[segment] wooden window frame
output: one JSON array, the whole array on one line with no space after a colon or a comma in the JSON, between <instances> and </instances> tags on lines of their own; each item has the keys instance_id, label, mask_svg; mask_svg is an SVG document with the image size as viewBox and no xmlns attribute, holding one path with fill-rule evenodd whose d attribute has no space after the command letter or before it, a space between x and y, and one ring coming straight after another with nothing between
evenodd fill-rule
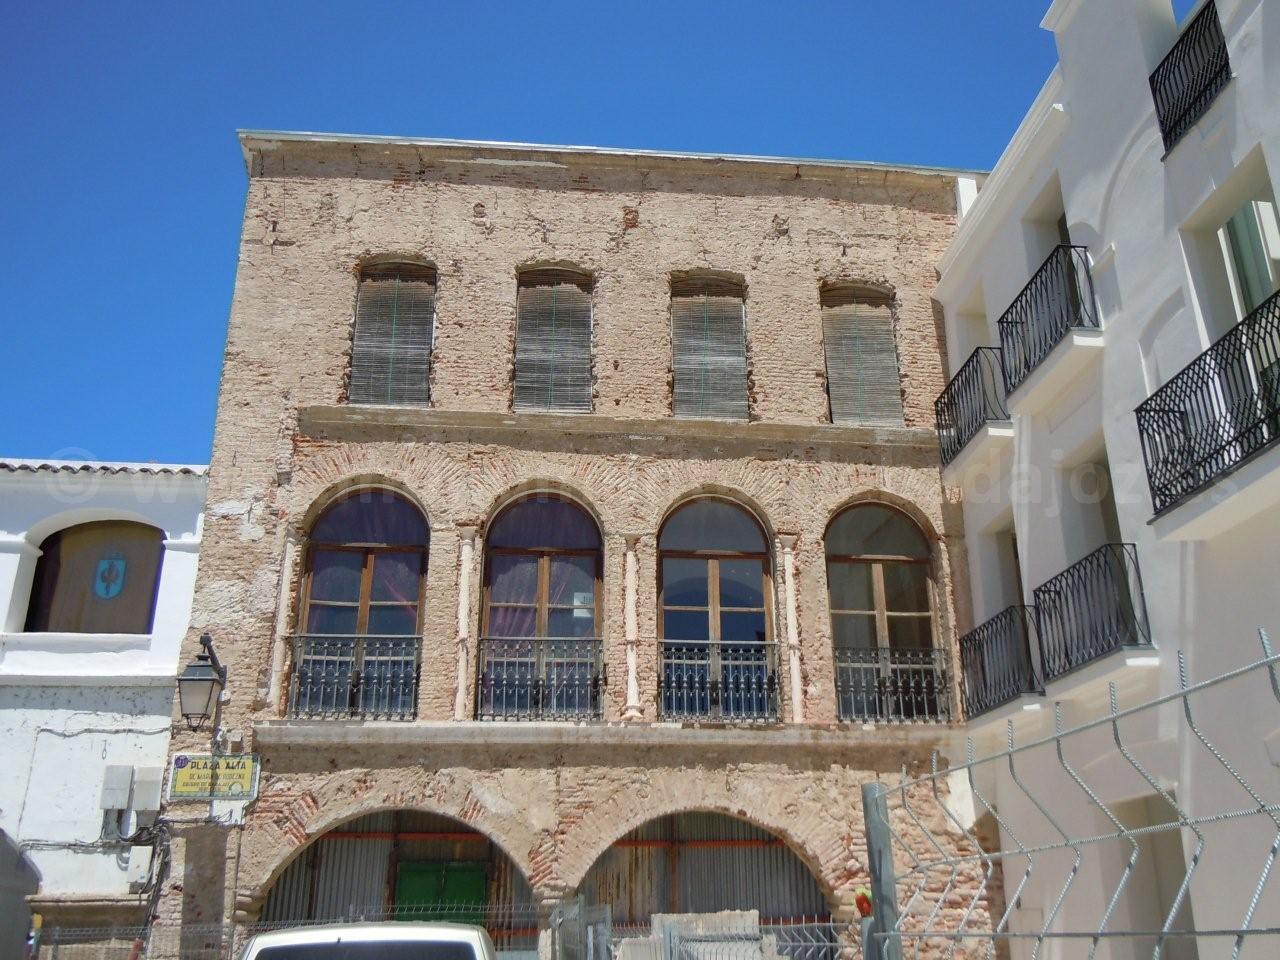
<instances>
[{"instance_id":1,"label":"wooden window frame","mask_svg":"<svg viewBox=\"0 0 1280 960\"><path fill-rule=\"evenodd\" d=\"M880 650L901 649L937 649L937 620L931 559L896 555L850 555L826 553L828 603L833 645L836 640L836 615L874 616L876 645L872 649ZM884 568L886 564L901 564L925 567L927 611L888 611L884 582ZM874 609L866 610L835 608L832 587L832 564L865 565L871 566ZM889 618L926 619L929 623L931 644L924 648L895 648L890 643Z\"/></svg>"},{"instance_id":2,"label":"wooden window frame","mask_svg":"<svg viewBox=\"0 0 1280 960\"><path fill-rule=\"evenodd\" d=\"M483 603L481 623L481 637L485 639L520 640L551 639L600 639L603 577L603 541L599 548L533 548L485 547L485 573L483 583ZM571 607L576 605L551 605L549 596L550 564L552 557L594 557L594 633L589 637L551 637L546 633L550 610L562 606ZM533 604L501 602L495 604L491 598L491 586L492 566L489 561L490 556L509 556L536 557L538 561L538 580ZM512 608L521 609L533 606L535 610L535 634L528 637L497 637L490 634L491 613L495 606L499 609ZM567 500L577 506L576 502Z\"/></svg>"}]
</instances>

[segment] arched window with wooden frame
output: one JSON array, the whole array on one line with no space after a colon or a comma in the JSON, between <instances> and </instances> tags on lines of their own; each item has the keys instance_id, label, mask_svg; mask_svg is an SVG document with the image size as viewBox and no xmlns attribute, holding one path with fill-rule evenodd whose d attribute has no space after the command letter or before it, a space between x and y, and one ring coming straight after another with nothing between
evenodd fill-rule
<instances>
[{"instance_id":1,"label":"arched window with wooden frame","mask_svg":"<svg viewBox=\"0 0 1280 960\"><path fill-rule=\"evenodd\" d=\"M827 385L831 423L894 426L903 426L903 400L892 312L892 295L881 290L850 284L824 286L820 292Z\"/></svg>"},{"instance_id":2,"label":"arched window with wooden frame","mask_svg":"<svg viewBox=\"0 0 1280 960\"><path fill-rule=\"evenodd\" d=\"M405 405L425 406L430 400L430 373L434 334L437 270L431 265L401 262L387 262L367 265L359 273L348 399L352 404Z\"/></svg>"},{"instance_id":3,"label":"arched window with wooden frame","mask_svg":"<svg viewBox=\"0 0 1280 960\"><path fill-rule=\"evenodd\" d=\"M839 715L842 720L930 721L946 719L947 695L944 652L935 648L935 603L931 573L932 553L927 539L917 524L899 510L883 504L868 503L851 506L835 517L826 531L825 544L829 602L835 658Z\"/></svg>"},{"instance_id":4,"label":"arched window with wooden frame","mask_svg":"<svg viewBox=\"0 0 1280 960\"><path fill-rule=\"evenodd\" d=\"M491 522L485 540L484 600L481 629L477 712L478 718L511 720L595 718L601 714L601 644L598 633L601 614L602 541L597 523L581 505L559 494L537 493L506 506Z\"/></svg>"},{"instance_id":5,"label":"arched window with wooden frame","mask_svg":"<svg viewBox=\"0 0 1280 960\"><path fill-rule=\"evenodd\" d=\"M773 619L771 561L765 531L749 512L728 500L702 497L680 506L667 518L659 534L659 625L662 662L660 705L663 717L750 720L777 719L776 659L772 637Z\"/></svg>"},{"instance_id":6,"label":"arched window with wooden frame","mask_svg":"<svg viewBox=\"0 0 1280 960\"><path fill-rule=\"evenodd\" d=\"M532 269L521 271L518 277L517 312L513 406L516 411L535 411L589 413L592 409L592 327L591 276L583 272L564 269Z\"/></svg>"},{"instance_id":7,"label":"arched window with wooden frame","mask_svg":"<svg viewBox=\"0 0 1280 960\"><path fill-rule=\"evenodd\" d=\"M343 495L324 510L312 526L306 545L298 633L294 642L294 669L290 694L292 714L300 716L351 715L408 719L416 714L424 594L430 533L426 516L403 496L385 488L363 488Z\"/></svg>"}]
</instances>

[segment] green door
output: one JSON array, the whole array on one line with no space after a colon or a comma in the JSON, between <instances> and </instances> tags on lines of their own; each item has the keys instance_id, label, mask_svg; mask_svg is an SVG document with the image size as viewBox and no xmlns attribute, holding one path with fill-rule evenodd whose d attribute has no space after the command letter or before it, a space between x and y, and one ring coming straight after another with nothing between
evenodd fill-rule
<instances>
[{"instance_id":1,"label":"green door","mask_svg":"<svg viewBox=\"0 0 1280 960\"><path fill-rule=\"evenodd\" d=\"M482 862L406 862L398 865L396 891L396 919L413 919L479 923L484 921L487 898L486 865Z\"/></svg>"}]
</instances>

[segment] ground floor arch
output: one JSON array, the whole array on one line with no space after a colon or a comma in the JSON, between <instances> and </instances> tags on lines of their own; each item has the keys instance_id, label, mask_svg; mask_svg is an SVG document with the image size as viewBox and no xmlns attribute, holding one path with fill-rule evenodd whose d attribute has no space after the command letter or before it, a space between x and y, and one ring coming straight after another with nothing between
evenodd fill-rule
<instances>
[{"instance_id":1,"label":"ground floor arch","mask_svg":"<svg viewBox=\"0 0 1280 960\"><path fill-rule=\"evenodd\" d=\"M619 838L592 865L576 891L587 904L610 904L615 925L647 928L654 914L699 914L726 911L756 911L762 921L780 922L805 918L826 918L830 907L819 881L800 857L779 836L738 817L712 812L691 811L656 817Z\"/></svg>"},{"instance_id":2,"label":"ground floor arch","mask_svg":"<svg viewBox=\"0 0 1280 960\"><path fill-rule=\"evenodd\" d=\"M388 810L359 816L321 833L294 858L270 887L262 906L258 922L264 925L358 919L438 920L485 924L500 947L517 948L537 942L535 897L524 874L509 856L485 834L460 821L444 815L412 810Z\"/></svg>"}]
</instances>

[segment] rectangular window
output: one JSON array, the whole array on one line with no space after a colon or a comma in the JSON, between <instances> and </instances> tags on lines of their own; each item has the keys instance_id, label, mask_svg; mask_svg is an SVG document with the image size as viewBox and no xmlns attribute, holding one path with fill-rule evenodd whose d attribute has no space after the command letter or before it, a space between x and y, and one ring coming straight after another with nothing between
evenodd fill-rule
<instances>
[{"instance_id":1,"label":"rectangular window","mask_svg":"<svg viewBox=\"0 0 1280 960\"><path fill-rule=\"evenodd\" d=\"M429 401L430 366L434 332L436 273L434 268L413 264L380 264L362 270L358 290L348 402L359 404L426 405Z\"/></svg>"},{"instance_id":2,"label":"rectangular window","mask_svg":"<svg viewBox=\"0 0 1280 960\"><path fill-rule=\"evenodd\" d=\"M522 272L518 282L514 390L513 406L518 411L592 412L592 363L591 352L592 318L590 277L561 269Z\"/></svg>"},{"instance_id":3,"label":"rectangular window","mask_svg":"<svg viewBox=\"0 0 1280 960\"><path fill-rule=\"evenodd\" d=\"M903 409L898 363L889 298L873 292L845 289L829 289L822 292L823 336L831 419L834 424L903 426Z\"/></svg>"},{"instance_id":4,"label":"rectangular window","mask_svg":"<svg viewBox=\"0 0 1280 960\"><path fill-rule=\"evenodd\" d=\"M678 417L744 420L748 419L748 403L744 295L742 286L732 281L713 278L695 278L673 282L671 303L674 385L673 412Z\"/></svg>"}]
</instances>

